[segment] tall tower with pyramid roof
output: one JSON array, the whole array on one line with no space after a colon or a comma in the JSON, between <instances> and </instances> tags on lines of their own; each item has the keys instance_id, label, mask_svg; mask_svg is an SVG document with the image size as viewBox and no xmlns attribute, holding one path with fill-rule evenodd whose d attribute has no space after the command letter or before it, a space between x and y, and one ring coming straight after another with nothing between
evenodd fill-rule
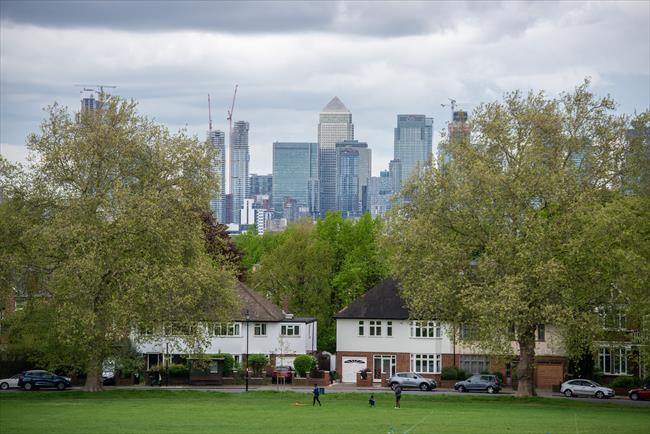
<instances>
[{"instance_id":1,"label":"tall tower with pyramid roof","mask_svg":"<svg viewBox=\"0 0 650 434\"><path fill-rule=\"evenodd\" d=\"M321 190L320 209L321 215L324 216L327 211L336 210L336 143L354 139L354 126L352 122L352 114L336 95L323 109L319 115L318 136L318 142L320 150L319 167L319 174Z\"/></svg>"}]
</instances>

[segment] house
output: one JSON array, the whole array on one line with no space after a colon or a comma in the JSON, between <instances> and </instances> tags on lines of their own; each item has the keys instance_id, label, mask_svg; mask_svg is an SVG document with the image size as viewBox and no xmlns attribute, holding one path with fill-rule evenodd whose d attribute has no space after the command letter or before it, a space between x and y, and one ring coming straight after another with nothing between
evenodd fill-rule
<instances>
[{"instance_id":1,"label":"house","mask_svg":"<svg viewBox=\"0 0 650 434\"><path fill-rule=\"evenodd\" d=\"M486 370L492 372L501 371L507 382L512 380L513 367L499 358L480 353L474 348L462 342L463 334L469 332L463 327L454 328L436 321L415 321L411 319L405 303L399 293L397 280L389 278L369 290L335 315L337 327L337 342L336 363L343 382L355 382L356 373L363 369L369 369L374 382L380 382L383 374L390 376L397 372L412 371L440 381L442 368L456 366L469 373L479 373ZM563 382L567 361L556 336L555 328L549 326L540 326L537 331L536 354L536 382L538 387L548 387Z\"/></svg>"},{"instance_id":2,"label":"house","mask_svg":"<svg viewBox=\"0 0 650 434\"><path fill-rule=\"evenodd\" d=\"M241 310L231 323L205 323L201 324L208 336L207 347L202 348L205 354L216 355L220 353L228 353L234 356L236 362L244 366L247 354L263 354L269 356L271 366L284 365L293 366L293 361L297 355L314 353L316 349L317 335L317 321L313 318L299 318L285 312L258 293L239 282L236 289L241 305ZM164 337L147 339L145 332L135 339L137 350L145 356L147 370L159 366L165 365L166 360L173 364L192 355L182 338L183 328L167 322Z\"/></svg>"}]
</instances>

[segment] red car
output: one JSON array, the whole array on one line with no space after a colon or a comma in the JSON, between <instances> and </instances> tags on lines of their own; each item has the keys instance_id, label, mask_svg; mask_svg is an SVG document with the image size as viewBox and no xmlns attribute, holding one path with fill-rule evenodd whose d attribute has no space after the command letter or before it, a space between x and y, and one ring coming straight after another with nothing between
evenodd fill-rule
<instances>
[{"instance_id":1,"label":"red car","mask_svg":"<svg viewBox=\"0 0 650 434\"><path fill-rule=\"evenodd\" d=\"M272 382L277 383L279 379L284 379L284 381L280 380L280 382L288 383L292 383L293 372L293 368L289 366L277 366L272 373Z\"/></svg>"},{"instance_id":2,"label":"red car","mask_svg":"<svg viewBox=\"0 0 650 434\"><path fill-rule=\"evenodd\" d=\"M646 383L643 388L639 388L630 390L628 393L629 398L633 400L646 399L650 399L650 383Z\"/></svg>"}]
</instances>

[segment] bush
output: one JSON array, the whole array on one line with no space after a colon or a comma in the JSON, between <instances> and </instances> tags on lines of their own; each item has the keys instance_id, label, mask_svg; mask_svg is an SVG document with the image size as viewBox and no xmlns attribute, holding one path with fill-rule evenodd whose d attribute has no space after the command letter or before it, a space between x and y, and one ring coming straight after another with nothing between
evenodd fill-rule
<instances>
[{"instance_id":1,"label":"bush","mask_svg":"<svg viewBox=\"0 0 650 434\"><path fill-rule=\"evenodd\" d=\"M459 380L465 380L471 376L473 374L468 373L467 374L465 370L459 369L457 371L457 375L456 379Z\"/></svg>"},{"instance_id":2,"label":"bush","mask_svg":"<svg viewBox=\"0 0 650 434\"><path fill-rule=\"evenodd\" d=\"M169 375L172 377L182 377L188 375L189 371L189 369L186 365L182 364L171 364L168 369Z\"/></svg>"},{"instance_id":3,"label":"bush","mask_svg":"<svg viewBox=\"0 0 650 434\"><path fill-rule=\"evenodd\" d=\"M263 370L268 366L269 362L268 357L262 354L253 354L249 356L248 361L249 367L253 369L255 376L261 376Z\"/></svg>"},{"instance_id":4,"label":"bush","mask_svg":"<svg viewBox=\"0 0 650 434\"><path fill-rule=\"evenodd\" d=\"M603 378L603 371L600 369L596 367L597 368L594 368L592 377L594 382L601 382Z\"/></svg>"},{"instance_id":5,"label":"bush","mask_svg":"<svg viewBox=\"0 0 650 434\"><path fill-rule=\"evenodd\" d=\"M458 370L457 368L452 366L453 367L446 367L442 369L441 375L441 379L444 380L457 380Z\"/></svg>"},{"instance_id":6,"label":"bush","mask_svg":"<svg viewBox=\"0 0 650 434\"><path fill-rule=\"evenodd\" d=\"M504 377L502 372L497 371L492 373L492 375L496 376L498 378L499 382L499 383L503 384L504 382Z\"/></svg>"},{"instance_id":7,"label":"bush","mask_svg":"<svg viewBox=\"0 0 650 434\"><path fill-rule=\"evenodd\" d=\"M610 384L611 387L615 388L631 388L640 386L641 383L638 377L621 376L614 379Z\"/></svg>"},{"instance_id":8,"label":"bush","mask_svg":"<svg viewBox=\"0 0 650 434\"><path fill-rule=\"evenodd\" d=\"M306 373L311 371L316 368L317 364L317 360L314 356L305 354L306 355L300 355L295 358L294 363L294 367L299 376L304 377Z\"/></svg>"},{"instance_id":9,"label":"bush","mask_svg":"<svg viewBox=\"0 0 650 434\"><path fill-rule=\"evenodd\" d=\"M235 368L235 360L233 355L228 353L222 353L218 355L224 358L224 360L223 375L227 377L232 376L233 371Z\"/></svg>"}]
</instances>

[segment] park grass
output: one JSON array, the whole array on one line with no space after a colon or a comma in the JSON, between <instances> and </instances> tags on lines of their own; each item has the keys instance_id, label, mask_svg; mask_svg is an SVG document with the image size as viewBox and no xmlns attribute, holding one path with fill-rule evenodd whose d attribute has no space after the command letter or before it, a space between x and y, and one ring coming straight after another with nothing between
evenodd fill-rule
<instances>
[{"instance_id":1,"label":"park grass","mask_svg":"<svg viewBox=\"0 0 650 434\"><path fill-rule=\"evenodd\" d=\"M581 433L650 433L650 409L646 407L631 407L613 404L539 398L456 396L430 394L402 396L402 409L394 409L392 393L375 393L376 408L368 408L366 394L350 393L326 394L321 397L322 407L311 407L311 394L290 392L268 392L230 393L198 391L137 390L115 390L98 393L87 393L75 391L60 392L0 393L0 430L1 434L40 433L64 434L87 433L107 434L120 433L327 433L500 433Z\"/></svg>"}]
</instances>

